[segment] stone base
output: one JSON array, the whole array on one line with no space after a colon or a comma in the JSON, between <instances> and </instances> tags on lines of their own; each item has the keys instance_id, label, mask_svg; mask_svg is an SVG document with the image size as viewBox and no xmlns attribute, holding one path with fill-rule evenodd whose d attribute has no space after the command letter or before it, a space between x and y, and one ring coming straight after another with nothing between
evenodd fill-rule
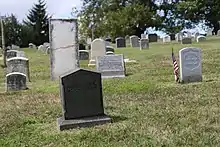
<instances>
[{"instance_id":1,"label":"stone base","mask_svg":"<svg viewBox=\"0 0 220 147\"><path fill-rule=\"evenodd\" d=\"M96 66L96 61L94 60L90 60L88 65L89 67L94 66Z\"/></svg>"},{"instance_id":2,"label":"stone base","mask_svg":"<svg viewBox=\"0 0 220 147\"><path fill-rule=\"evenodd\" d=\"M100 125L108 123L111 123L112 121L110 117L106 115L101 115L103 116L98 116L82 118L69 120L66 120L62 117L61 117L57 119L58 125L59 130L61 131L70 129L79 128L92 127L90 126Z\"/></svg>"}]
</instances>

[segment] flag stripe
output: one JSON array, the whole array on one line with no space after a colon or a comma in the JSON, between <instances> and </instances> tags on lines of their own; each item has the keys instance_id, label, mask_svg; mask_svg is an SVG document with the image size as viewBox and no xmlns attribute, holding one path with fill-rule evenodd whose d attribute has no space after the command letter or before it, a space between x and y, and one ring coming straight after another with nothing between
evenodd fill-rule
<instances>
[{"instance_id":1,"label":"flag stripe","mask_svg":"<svg viewBox=\"0 0 220 147\"><path fill-rule=\"evenodd\" d=\"M178 72L179 68L178 64L174 56L174 54L172 50L172 55L173 67L174 71L175 81L178 82L179 80Z\"/></svg>"}]
</instances>

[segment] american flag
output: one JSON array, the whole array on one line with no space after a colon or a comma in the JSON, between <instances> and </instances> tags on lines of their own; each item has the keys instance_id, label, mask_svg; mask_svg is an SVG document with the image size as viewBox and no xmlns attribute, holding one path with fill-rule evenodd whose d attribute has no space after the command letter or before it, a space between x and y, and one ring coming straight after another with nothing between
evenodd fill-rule
<instances>
[{"instance_id":1,"label":"american flag","mask_svg":"<svg viewBox=\"0 0 220 147\"><path fill-rule=\"evenodd\" d=\"M178 64L174 56L173 49L172 50L172 58L174 71L175 81L178 82L179 82L179 73L178 75L179 71L178 73L179 68Z\"/></svg>"}]
</instances>

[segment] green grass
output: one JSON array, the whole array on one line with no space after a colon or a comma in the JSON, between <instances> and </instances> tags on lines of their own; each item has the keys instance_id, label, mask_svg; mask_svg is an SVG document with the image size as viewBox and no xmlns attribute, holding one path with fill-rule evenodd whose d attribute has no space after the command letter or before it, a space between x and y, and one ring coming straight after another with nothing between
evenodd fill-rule
<instances>
[{"instance_id":1,"label":"green grass","mask_svg":"<svg viewBox=\"0 0 220 147\"><path fill-rule=\"evenodd\" d=\"M150 50L142 50L129 48L116 50L116 53L123 53L126 58L138 60L136 64L126 64L127 77L118 79L107 79L103 80L103 95L105 112L113 118L114 123L90 128L84 128L67 131L59 132L57 128L57 123L56 119L61 115L61 106L59 94L59 86L57 81L50 81L50 72L49 59L48 55L29 49L24 49L30 61L30 70L32 82L27 84L30 90L19 92L4 93L5 72L0 68L1 95L0 93L0 147L21 146L43 146L48 147L81 146L99 147L100 146L126 146L130 147L143 146L165 146L169 147L190 146L220 146L220 57L220 38L216 37L210 37L206 42L189 45L182 45L174 42L165 44L160 42L156 43L150 43ZM183 84L175 84L174 79L171 57L171 49L173 46L175 54L178 59L178 51L182 48L187 46L202 47L202 60L203 82L199 83ZM82 62L80 67L87 68L87 62Z\"/></svg>"}]
</instances>

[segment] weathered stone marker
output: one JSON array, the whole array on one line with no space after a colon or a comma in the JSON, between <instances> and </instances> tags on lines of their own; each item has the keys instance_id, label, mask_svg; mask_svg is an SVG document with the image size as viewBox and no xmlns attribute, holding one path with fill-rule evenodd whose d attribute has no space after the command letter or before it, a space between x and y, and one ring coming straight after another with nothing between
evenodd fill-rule
<instances>
[{"instance_id":1,"label":"weathered stone marker","mask_svg":"<svg viewBox=\"0 0 220 147\"><path fill-rule=\"evenodd\" d=\"M180 63L180 75L181 81L182 83L195 82L201 82L202 80L202 73L201 56L201 49L197 48L189 47L188 48L184 48L179 51Z\"/></svg>"},{"instance_id":2,"label":"weathered stone marker","mask_svg":"<svg viewBox=\"0 0 220 147\"><path fill-rule=\"evenodd\" d=\"M51 79L54 80L59 79L59 76L69 71L69 70L73 70L79 68L78 49L79 44L78 43L78 24L76 19L50 19L49 23L50 37L51 52L50 53L51 73Z\"/></svg>"},{"instance_id":3,"label":"weathered stone marker","mask_svg":"<svg viewBox=\"0 0 220 147\"><path fill-rule=\"evenodd\" d=\"M139 39L138 36L133 35L131 36L130 37L130 43L131 47L136 48L136 47L140 47L139 43Z\"/></svg>"},{"instance_id":4,"label":"weathered stone marker","mask_svg":"<svg viewBox=\"0 0 220 147\"><path fill-rule=\"evenodd\" d=\"M186 37L181 40L182 42L182 44L192 44L192 39L188 37Z\"/></svg>"},{"instance_id":5,"label":"weathered stone marker","mask_svg":"<svg viewBox=\"0 0 220 147\"><path fill-rule=\"evenodd\" d=\"M12 57L14 58L7 59L7 68L6 70L7 74L14 72L17 72L22 73L26 75L28 80L30 81L30 77L29 64L29 60L27 58L21 57Z\"/></svg>"},{"instance_id":6,"label":"weathered stone marker","mask_svg":"<svg viewBox=\"0 0 220 147\"><path fill-rule=\"evenodd\" d=\"M102 76L102 78L108 78L121 77L125 77L125 73L124 58L122 54L118 54L120 55L108 55L101 57L97 57L96 64L97 72L100 72Z\"/></svg>"},{"instance_id":7,"label":"weathered stone marker","mask_svg":"<svg viewBox=\"0 0 220 147\"><path fill-rule=\"evenodd\" d=\"M141 38L143 39L140 39L140 50L147 49L149 49L149 40L145 38Z\"/></svg>"},{"instance_id":8,"label":"weathered stone marker","mask_svg":"<svg viewBox=\"0 0 220 147\"><path fill-rule=\"evenodd\" d=\"M8 50L6 56L7 59L14 57L17 57L17 55L19 51L17 50Z\"/></svg>"},{"instance_id":9,"label":"weathered stone marker","mask_svg":"<svg viewBox=\"0 0 220 147\"><path fill-rule=\"evenodd\" d=\"M89 51L85 50L79 50L79 60L89 60Z\"/></svg>"},{"instance_id":10,"label":"weathered stone marker","mask_svg":"<svg viewBox=\"0 0 220 147\"><path fill-rule=\"evenodd\" d=\"M60 82L61 100L62 104L63 116L60 118L58 118L58 126L60 130L73 129L73 128L84 127L88 127L96 125L99 125L111 122L111 118L104 114L103 101L102 89L102 85L101 74L96 72L86 70L82 69L77 69L79 70L71 71L61 76L60 77Z\"/></svg>"},{"instance_id":11,"label":"weathered stone marker","mask_svg":"<svg viewBox=\"0 0 220 147\"><path fill-rule=\"evenodd\" d=\"M119 37L115 39L116 43L116 48L125 48L126 46L126 40L124 38L120 37Z\"/></svg>"},{"instance_id":12,"label":"weathered stone marker","mask_svg":"<svg viewBox=\"0 0 220 147\"><path fill-rule=\"evenodd\" d=\"M104 56L106 53L106 42L102 39L98 39L100 38L93 40L92 44L91 45L91 55L90 60L88 66L95 66L96 61L95 61L97 56Z\"/></svg>"},{"instance_id":13,"label":"weathered stone marker","mask_svg":"<svg viewBox=\"0 0 220 147\"><path fill-rule=\"evenodd\" d=\"M15 91L24 90L28 89L26 83L26 75L22 73L16 72L12 72L14 73L10 73L6 75L6 91Z\"/></svg>"}]
</instances>

